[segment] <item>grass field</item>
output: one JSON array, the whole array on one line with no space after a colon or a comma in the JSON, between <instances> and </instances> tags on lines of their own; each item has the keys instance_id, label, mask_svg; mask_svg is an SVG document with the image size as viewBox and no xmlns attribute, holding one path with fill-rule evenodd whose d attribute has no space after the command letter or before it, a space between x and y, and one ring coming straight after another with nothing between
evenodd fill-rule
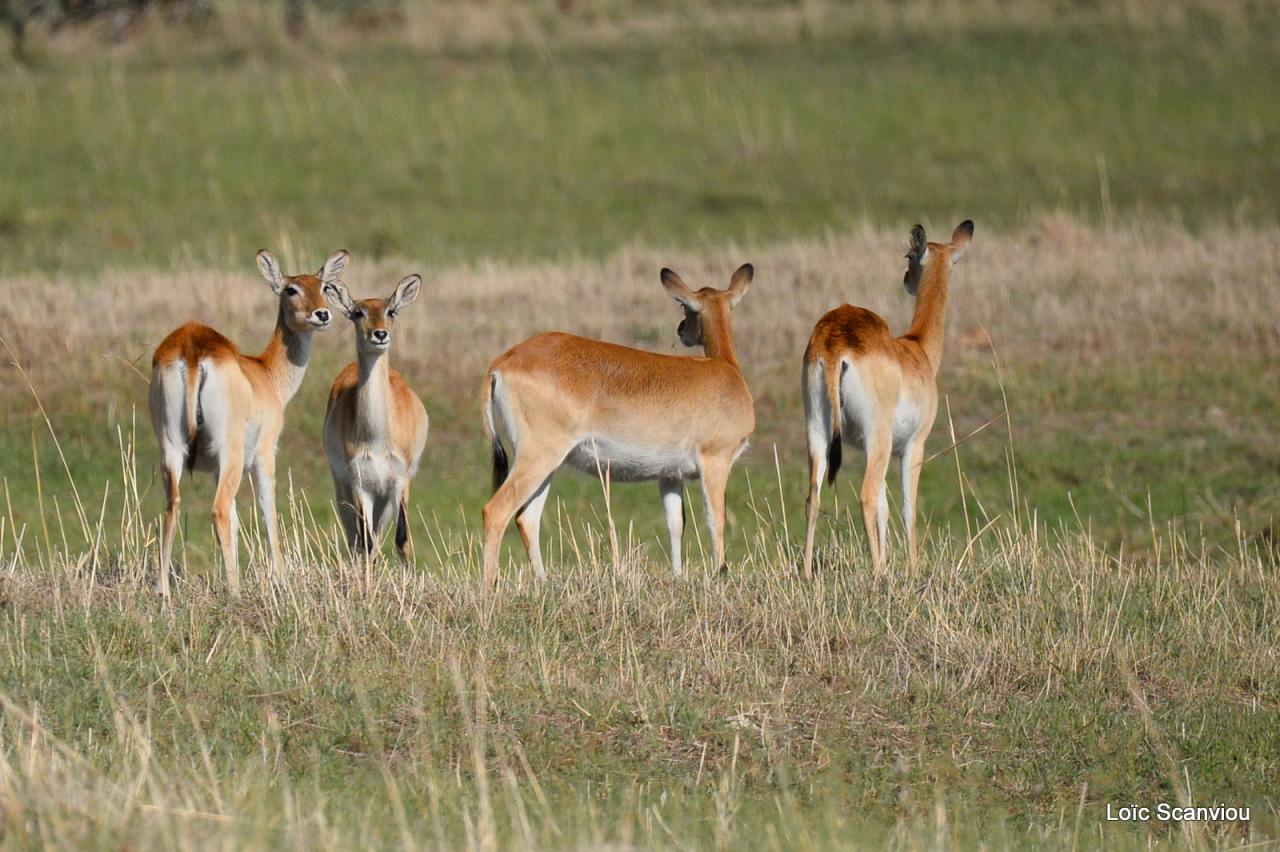
<instances>
[{"instance_id":1,"label":"grass field","mask_svg":"<svg viewBox=\"0 0 1280 852\"><path fill-rule=\"evenodd\" d=\"M81 31L38 40L28 61L0 68L0 807L0 846L852 848L1259 846L1280 842L1280 393L1280 245L1276 20L1269 5L980 3L675 5L596 1L563 15L554 3L413 5L395 32L320 17L308 41L291 44L242 2L201 37L156 26L109 50ZM403 318L391 357L425 399L433 431L413 499L414 567L351 565L339 548L319 430L328 384L353 351L347 327L322 336L282 440L280 494L287 566L267 579L247 485L240 495L250 563L243 598L227 599L213 557L206 476L188 485L182 546L190 579L167 609L150 594L161 492L144 398L152 348L183 319L205 320L253 351L266 341L275 306L251 259L265 245L292 271L314 268L339 245L354 253L345 279L355 296L385 295L406 272L424 274L424 294ZM729 577L706 571L699 499L685 541L692 577L669 578L656 486L613 486L570 474L557 479L543 530L550 581L534 584L513 533L500 594L479 591L478 518L489 480L476 394L488 360L533 332L556 329L672 352L679 312L657 283L664 264L695 285L722 285L742 261L754 262L757 282L734 316L740 358L756 401L758 430L730 483ZM826 499L817 581L794 576L805 492L798 362L814 320L841 301L867 305L904 329L911 305L899 282L908 226L921 220L937 238L967 216L978 222L974 245L954 275L940 413L921 481L925 566L872 575L850 504L861 458ZM1250 823L1134 826L1104 821L1107 803L1250 804Z\"/></svg>"},{"instance_id":2,"label":"grass field","mask_svg":"<svg viewBox=\"0 0 1280 852\"><path fill-rule=\"evenodd\" d=\"M913 224L974 217L985 227L1007 230L1056 209L1093 223L1172 218L1198 231L1215 224L1279 221L1280 177L1275 164L1280 107L1270 93L1280 88L1280 24L1274 16L1231 27L1229 20L1168 24L1151 29L1116 25L1035 32L1000 25L864 32L836 18L805 39L724 33L711 24L673 43L679 34L637 35L622 45L585 41L554 50L527 44L461 53L394 44L342 43L313 50L253 42L235 49L159 42L152 54L84 59L56 54L44 65L0 75L0 136L6 143L6 177L0 198L0 274L33 271L93 277L105 269L239 268L265 242L318 252L340 242L360 258L409 256L429 266L493 257L516 260L604 255L627 243L712 249L731 239L748 246L875 223L904 231Z\"/></svg>"}]
</instances>

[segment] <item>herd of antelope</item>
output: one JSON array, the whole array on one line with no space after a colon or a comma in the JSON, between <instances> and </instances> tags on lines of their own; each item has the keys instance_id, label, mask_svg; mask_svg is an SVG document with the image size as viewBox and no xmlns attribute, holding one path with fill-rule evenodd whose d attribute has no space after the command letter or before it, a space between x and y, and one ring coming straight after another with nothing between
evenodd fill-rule
<instances>
[{"instance_id":1,"label":"herd of antelope","mask_svg":"<svg viewBox=\"0 0 1280 852\"><path fill-rule=\"evenodd\" d=\"M166 337L154 354L148 404L159 445L167 503L160 535L159 593L169 596L182 471L206 470L217 477L212 516L231 595L239 592L235 497L245 471L253 478L274 574L281 562L274 503L276 453L286 406L303 381L315 333L330 328L335 309L353 323L357 358L337 375L330 391L322 434L341 524L353 556L371 558L394 517L397 552L408 562L408 489L428 440L428 416L421 400L387 360L397 316L417 299L422 281L416 273L401 280L389 298L354 300L341 279L349 254L335 251L315 275L284 275L276 258L264 249L257 256L259 269L279 301L276 328L263 354L247 356L215 329L189 321ZM483 425L492 450L494 493L483 509L484 582L496 586L502 537L513 517L537 577L545 577L538 530L553 474L565 464L614 481L657 481L669 531L672 571L681 576L685 481L701 481L715 565L725 571L725 497L730 472L755 428L753 401L735 353L731 313L753 284L754 268L744 263L725 289L692 289L671 269L661 270L661 284L685 312L676 332L684 346L704 348L702 358L664 355L558 332L531 337L493 360L482 385ZM861 447L867 460L859 497L871 564L882 570L887 542L886 474L892 456L901 458L903 523L910 564L916 566L916 494L925 442L934 422L950 273L972 238L974 223L966 219L945 243L928 242L920 225L911 230L904 285L916 302L908 333L894 338L883 318L864 308L843 304L819 318L804 353L801 381L810 471L801 574L810 578L822 482L834 483L845 442Z\"/></svg>"}]
</instances>

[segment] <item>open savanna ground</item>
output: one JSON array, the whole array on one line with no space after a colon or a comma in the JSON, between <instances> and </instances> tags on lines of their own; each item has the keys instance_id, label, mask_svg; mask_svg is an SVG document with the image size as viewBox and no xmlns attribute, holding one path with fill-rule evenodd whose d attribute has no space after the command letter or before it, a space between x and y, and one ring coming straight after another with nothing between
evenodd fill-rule
<instances>
[{"instance_id":1,"label":"open savanna ground","mask_svg":"<svg viewBox=\"0 0 1280 852\"><path fill-rule=\"evenodd\" d=\"M207 477L188 490L186 552L196 579L164 610L151 592L160 492L143 402L147 355L174 313L214 319L239 341L265 338L274 299L254 273L108 274L88 287L29 275L8 280L5 325L11 407L4 434L4 634L7 830L12 837L63 843L258 844L599 845L950 845L974 840L1145 843L1148 835L1099 824L1106 801L1248 801L1254 822L1188 834L1157 829L1151 837L1227 844L1276 836L1280 661L1274 641L1280 597L1275 545L1277 325L1267 309L1280 258L1275 229L1188 232L1170 227L1100 231L1050 217L1015 234L981 232L955 276L944 390L957 438L986 427L925 466L921 497L928 528L923 572L870 573L844 480L822 523L820 579L802 584L794 571L804 486L797 362L813 317L844 299L874 306L901 327L910 304L899 283L904 235L872 230L754 249L757 283L735 315L741 358L758 403L759 433L731 483L730 576L705 571L698 526L691 526L692 579L673 582L666 567L655 487L603 484L571 474L558 478L544 529L551 581L535 584L516 543L499 593L480 593L477 528L488 475L476 395L489 356L539 328L563 328L666 351L678 317L654 275L667 262L692 282L719 284L746 254L736 246L705 255L632 248L599 262L439 268L400 324L392 354L433 412L433 437L412 500L416 566L351 566L340 550L318 430L326 385L353 345L347 327L319 339L309 378L291 408L281 456L287 570L272 582L255 562L243 600L227 601L211 568ZM354 262L345 277L356 294L389 292L410 262ZM39 304L73 297L60 342L41 332ZM30 401L29 381L50 416L57 443ZM937 452L953 443L944 419L929 446Z\"/></svg>"},{"instance_id":2,"label":"open savanna ground","mask_svg":"<svg viewBox=\"0 0 1280 852\"><path fill-rule=\"evenodd\" d=\"M1178 227L1087 228L1063 217L1047 217L1011 234L980 230L954 278L941 391L944 398L921 483L923 522L943 538L1031 509L1045 523L1084 526L1109 545L1147 551L1153 525L1173 523L1196 543L1229 547L1239 537L1269 547L1280 494L1277 435L1280 333L1271 306L1280 263L1280 233L1275 228L1214 230L1197 237ZM813 323L828 308L848 301L870 307L904 330L912 305L900 282L907 234L865 229L820 239L698 253L629 248L603 261L514 265L494 261L430 270L411 260L353 260L344 278L356 296L387 295L410 270L426 273L424 296L404 314L390 357L426 402L433 428L412 504L415 526L475 528L489 488L489 451L482 437L479 395L486 367L497 354L535 332L558 329L664 352L682 351L674 330L682 314L659 285L657 271L668 264L696 285L726 286L729 272L748 259L757 267L755 286L733 315L739 356L756 402L758 428L730 488L733 550L750 562L744 545L760 526L799 528L806 483L799 361ZM255 352L269 336L276 302L247 257L239 272L106 273L90 282L31 275L7 279L4 312L8 365L0 468L7 484L11 530L26 530L25 544L43 550L94 543L72 502L77 494L87 517L118 521L122 455L135 458L143 510L157 512L163 500L145 400L153 348L181 317L208 322ZM352 327L345 320L317 338L308 378L290 407L281 452L281 496L324 527L332 520L332 489L319 435L329 383L354 354ZM655 485L618 485L609 500L624 541L661 558L662 518ZM607 516L600 481L566 473L553 489L554 527L600 529ZM213 483L200 475L188 486L189 552L198 563L212 552L206 511ZM856 462L841 476L824 539L852 534L843 513L861 470ZM318 266L328 249L286 252L291 271ZM73 304L52 336L44 319L55 303ZM775 567L793 554L779 552L764 560ZM551 564L575 557L552 548ZM36 396L59 439L55 445Z\"/></svg>"},{"instance_id":3,"label":"open savanna ground","mask_svg":"<svg viewBox=\"0 0 1280 852\"><path fill-rule=\"evenodd\" d=\"M686 848L1267 846L1280 839L1280 333L1275 282L1280 279L1280 54L1275 4L982 2L674 4L620 1L367 4L363 19L317 11L303 40L283 36L276 5L217 0L202 31L144 18L124 44L106 46L95 29L29 33L23 54L0 66L0 846L138 848ZM287 413L278 484L286 565L268 578L249 483L240 492L246 590L229 599L213 556L208 476L186 480L179 546L187 579L167 606L153 594L161 490L145 397L154 345L187 318L211 324L254 353L268 340L276 303L252 262L259 247L275 250L287 272L314 271L334 248L353 252L345 280L355 297L386 296L407 272L424 275L423 296L400 319L390 357L427 403L432 435L410 499L414 563L351 564L340 546L320 432L327 387L355 350L347 321L317 338L307 378ZM512 531L497 593L480 590L479 515L490 481L478 397L487 362L524 337L552 328L673 353L680 312L657 281L666 265L694 286L720 286L747 260L757 278L734 315L738 353L756 402L757 433L729 483L728 575L709 571L699 489L688 488L687 580L671 579L657 488L560 475L542 523L549 581L536 584ZM870 571L853 498L862 458L850 449L837 488L825 491L817 579L796 576L806 487L799 359L816 318L844 301L878 310L900 332L912 312L901 282L910 225L943 239L963 217L977 221L974 243L954 273L937 421L921 479L922 568L908 572L895 539L887 572ZM1191 826L1107 824L1107 803L1250 805L1251 822Z\"/></svg>"}]
</instances>

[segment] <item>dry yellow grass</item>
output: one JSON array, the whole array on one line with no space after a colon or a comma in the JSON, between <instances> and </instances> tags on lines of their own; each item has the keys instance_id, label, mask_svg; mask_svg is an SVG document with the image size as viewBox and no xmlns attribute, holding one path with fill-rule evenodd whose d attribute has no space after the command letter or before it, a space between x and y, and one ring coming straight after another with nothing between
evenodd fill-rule
<instances>
[{"instance_id":1,"label":"dry yellow grass","mask_svg":"<svg viewBox=\"0 0 1280 852\"><path fill-rule=\"evenodd\" d=\"M428 396L464 403L473 398L488 361L518 341L543 330L561 330L661 351L678 350L674 328L681 316L659 286L657 270L669 265L698 286L722 286L735 265L750 260L758 268L757 284L734 316L741 358L753 390L765 405L794 407L799 359L814 321L832 306L848 301L878 311L899 331L907 326L912 304L900 285L906 233L865 227L857 232L769 247L730 247L705 257L638 247L625 248L606 260L531 264L480 263L443 269L430 269L410 258L372 263L356 255L345 277L354 295L387 295L401 276L415 270L425 275L424 294L400 328L394 356ZM991 358L982 329L1010 371L1023 359L1115 360L1218 349L1226 356L1243 351L1264 356L1280 351L1280 322L1274 309L1274 281L1280 278L1280 231L1241 228L1194 235L1171 225L1097 231L1062 217L1050 217L1014 234L992 234L979 224L972 252L957 271L948 313L948 344L943 376L985 367ZM185 270L179 260L171 273L106 270L94 279L13 278L3 283L0 326L43 394L77 393L102 402L117 391L125 362L148 374L150 351L168 331L189 317L213 325L251 352L264 345L274 318L274 303L248 258L228 258L225 271ZM350 332L342 325L317 339L315 370L306 383L313 390L331 376L334 363L350 359ZM333 247L284 245L280 254L289 270L310 270ZM760 441L776 441L788 427L778 418L766 422ZM949 232L954 222L925 223L932 233Z\"/></svg>"}]
</instances>

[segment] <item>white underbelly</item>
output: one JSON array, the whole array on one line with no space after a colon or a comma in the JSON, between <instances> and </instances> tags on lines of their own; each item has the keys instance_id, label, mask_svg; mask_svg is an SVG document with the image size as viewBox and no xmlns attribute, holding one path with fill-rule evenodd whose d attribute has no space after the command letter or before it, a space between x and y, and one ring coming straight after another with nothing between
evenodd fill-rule
<instances>
[{"instance_id":1,"label":"white underbelly","mask_svg":"<svg viewBox=\"0 0 1280 852\"><path fill-rule=\"evenodd\" d=\"M581 441L567 456L565 463L592 476L607 475L611 481L632 482L662 479L695 479L700 475L696 455L691 449L679 447L663 447L629 444L606 438L596 437Z\"/></svg>"}]
</instances>

